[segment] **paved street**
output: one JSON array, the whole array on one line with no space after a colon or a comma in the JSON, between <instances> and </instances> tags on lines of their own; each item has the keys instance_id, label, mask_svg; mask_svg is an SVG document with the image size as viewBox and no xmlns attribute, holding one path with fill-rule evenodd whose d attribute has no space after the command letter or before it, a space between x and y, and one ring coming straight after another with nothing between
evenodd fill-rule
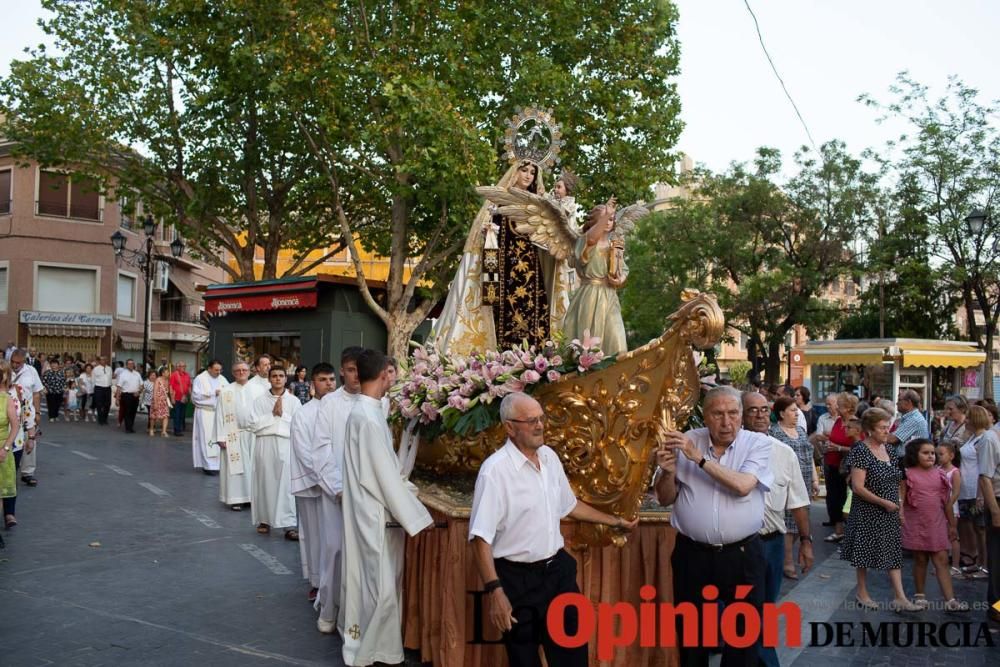
<instances>
[{"instance_id":1,"label":"paved street","mask_svg":"<svg viewBox=\"0 0 1000 667\"><path fill-rule=\"evenodd\" d=\"M143 434L127 436L113 427L62 423L45 426L36 488L21 488L18 509L19 526L5 534L8 548L0 553L0 605L4 619L2 663L5 667L36 665L341 665L339 639L318 634L301 572L297 544L285 541L279 533L264 538L253 531L249 512L234 513L217 503L217 480L192 471L189 439L149 439ZM1000 648L862 648L859 623L902 620L888 611L862 613L843 604L853 600L854 571L835 557L835 547L820 540L829 530L818 526L825 513L818 503L813 512L819 567L799 583L786 580L783 594L802 605L804 622L855 622L857 647L785 649L780 653L784 665L937 665L961 661L965 667L995 664ZM907 620L936 622L968 621L977 629L984 616L982 611L961 616L930 611ZM985 582L956 582L960 598L985 603ZM872 595L881 602L891 599L887 577L876 573L872 578ZM940 599L936 583L929 582L929 599ZM904 561L906 590L912 592L908 561ZM1000 645L995 625L992 640Z\"/></svg>"}]
</instances>

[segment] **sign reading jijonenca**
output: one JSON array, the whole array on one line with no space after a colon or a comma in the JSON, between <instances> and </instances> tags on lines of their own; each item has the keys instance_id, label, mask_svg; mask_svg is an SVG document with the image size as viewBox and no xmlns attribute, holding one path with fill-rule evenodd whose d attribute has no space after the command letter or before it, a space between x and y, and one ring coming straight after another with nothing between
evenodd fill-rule
<instances>
[{"instance_id":1,"label":"sign reading jijonenca","mask_svg":"<svg viewBox=\"0 0 1000 667\"><path fill-rule=\"evenodd\" d=\"M108 314L72 313L29 311L20 311L19 323L26 324L93 326L111 327L113 323L113 316Z\"/></svg>"}]
</instances>

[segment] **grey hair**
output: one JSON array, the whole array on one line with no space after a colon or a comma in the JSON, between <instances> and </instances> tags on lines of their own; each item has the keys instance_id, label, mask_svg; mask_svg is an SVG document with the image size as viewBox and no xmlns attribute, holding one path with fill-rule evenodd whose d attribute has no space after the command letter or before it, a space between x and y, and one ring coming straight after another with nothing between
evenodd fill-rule
<instances>
[{"instance_id":1,"label":"grey hair","mask_svg":"<svg viewBox=\"0 0 1000 667\"><path fill-rule=\"evenodd\" d=\"M239 360L239 361L234 362L231 367L233 370L239 366L246 366L248 370L250 369L250 365L247 361L243 360Z\"/></svg>"},{"instance_id":2,"label":"grey hair","mask_svg":"<svg viewBox=\"0 0 1000 667\"><path fill-rule=\"evenodd\" d=\"M523 392L511 392L502 398L499 411L501 421L508 421L513 418L516 404L520 399L529 399L533 400L529 395Z\"/></svg>"},{"instance_id":3,"label":"grey hair","mask_svg":"<svg viewBox=\"0 0 1000 667\"><path fill-rule=\"evenodd\" d=\"M896 409L894 402L888 399L880 399L874 407L877 407L885 411L891 415L895 415Z\"/></svg>"},{"instance_id":4,"label":"grey hair","mask_svg":"<svg viewBox=\"0 0 1000 667\"><path fill-rule=\"evenodd\" d=\"M703 403L703 409L707 410L708 406L712 403L723 398L730 398L736 401L739 406L742 415L742 393L734 387L727 385L722 385L709 390L705 395Z\"/></svg>"},{"instance_id":5,"label":"grey hair","mask_svg":"<svg viewBox=\"0 0 1000 667\"><path fill-rule=\"evenodd\" d=\"M906 400L911 403L914 407L919 409L921 401L919 393L912 389L906 389L900 392L900 397L904 400Z\"/></svg>"}]
</instances>

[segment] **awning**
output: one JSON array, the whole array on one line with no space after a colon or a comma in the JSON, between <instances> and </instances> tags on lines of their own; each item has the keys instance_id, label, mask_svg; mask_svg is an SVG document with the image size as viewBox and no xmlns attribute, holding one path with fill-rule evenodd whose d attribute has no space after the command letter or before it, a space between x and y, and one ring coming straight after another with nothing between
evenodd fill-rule
<instances>
[{"instance_id":1,"label":"awning","mask_svg":"<svg viewBox=\"0 0 1000 667\"><path fill-rule=\"evenodd\" d=\"M28 324L29 334L33 336L79 337L80 338L99 338L104 336L106 331L106 327L101 327L78 325L38 324Z\"/></svg>"},{"instance_id":2,"label":"awning","mask_svg":"<svg viewBox=\"0 0 1000 667\"><path fill-rule=\"evenodd\" d=\"M884 348L862 348L846 350L814 350L807 347L804 352L806 364L817 365L875 365L883 363Z\"/></svg>"},{"instance_id":3,"label":"awning","mask_svg":"<svg viewBox=\"0 0 1000 667\"><path fill-rule=\"evenodd\" d=\"M903 350L903 367L943 367L966 368L980 366L985 360L985 353L980 351L958 352L959 351Z\"/></svg>"},{"instance_id":4,"label":"awning","mask_svg":"<svg viewBox=\"0 0 1000 667\"><path fill-rule=\"evenodd\" d=\"M126 350L141 351L143 348L143 341L142 337L136 337L123 335L119 335L119 345L122 349Z\"/></svg>"},{"instance_id":5,"label":"awning","mask_svg":"<svg viewBox=\"0 0 1000 667\"><path fill-rule=\"evenodd\" d=\"M236 312L280 310L315 308L318 300L317 282L314 278L265 281L249 284L212 286L204 293L205 309L208 314L215 315Z\"/></svg>"},{"instance_id":6,"label":"awning","mask_svg":"<svg viewBox=\"0 0 1000 667\"><path fill-rule=\"evenodd\" d=\"M188 278L180 275L175 271L169 272L169 281L174 285L184 298L190 301L203 302L202 296L198 293L193 284Z\"/></svg>"}]
</instances>

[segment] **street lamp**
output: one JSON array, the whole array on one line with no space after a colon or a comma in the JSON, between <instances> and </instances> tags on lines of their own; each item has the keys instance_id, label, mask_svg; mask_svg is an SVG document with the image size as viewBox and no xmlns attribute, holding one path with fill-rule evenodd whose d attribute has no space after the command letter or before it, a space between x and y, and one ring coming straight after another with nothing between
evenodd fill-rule
<instances>
[{"instance_id":1,"label":"street lamp","mask_svg":"<svg viewBox=\"0 0 1000 667\"><path fill-rule=\"evenodd\" d=\"M145 236L145 250L132 250L127 248L127 237L118 229L111 237L111 242L117 259L140 269L145 285L145 303L143 323L142 373L145 380L148 353L149 325L151 305L151 289L153 268L156 261L172 262L182 256L184 248L184 242L178 236L170 245L171 257L155 253L155 239L156 223L152 215L147 215L143 222L143 229Z\"/></svg>"},{"instance_id":2,"label":"street lamp","mask_svg":"<svg viewBox=\"0 0 1000 667\"><path fill-rule=\"evenodd\" d=\"M985 225L987 218L986 213L980 209L974 208L964 219L970 231L974 235L979 235L982 231Z\"/></svg>"}]
</instances>

